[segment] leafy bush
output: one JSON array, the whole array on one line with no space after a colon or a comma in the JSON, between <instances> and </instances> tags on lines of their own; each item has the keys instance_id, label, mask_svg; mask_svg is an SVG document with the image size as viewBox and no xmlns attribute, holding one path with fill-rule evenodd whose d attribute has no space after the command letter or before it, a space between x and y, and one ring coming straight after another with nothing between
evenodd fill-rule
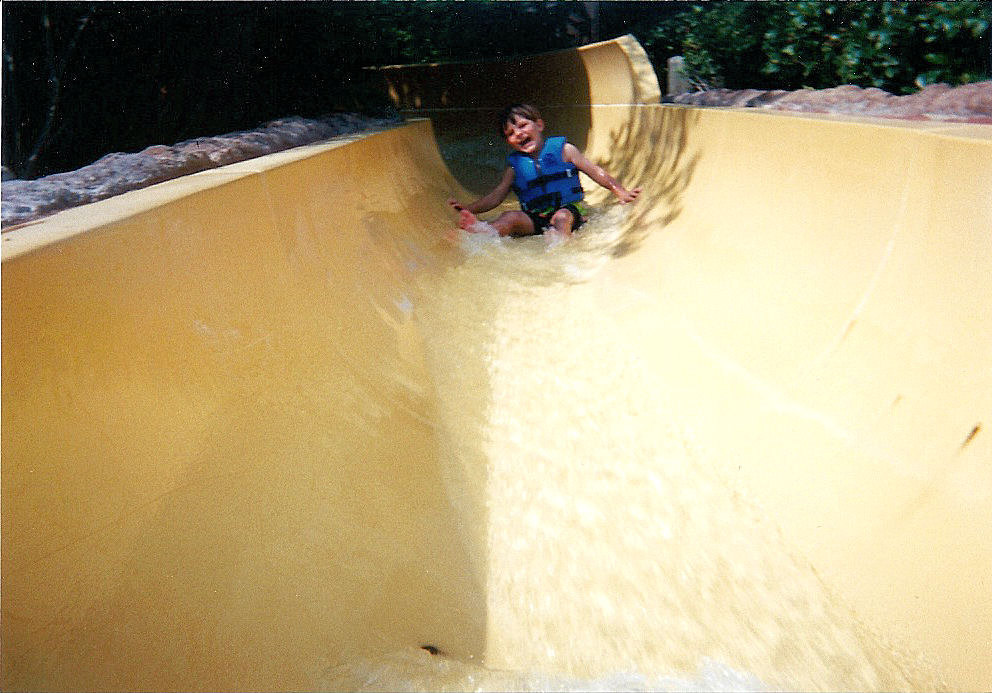
<instances>
[{"instance_id":1,"label":"leafy bush","mask_svg":"<svg viewBox=\"0 0 992 693\"><path fill-rule=\"evenodd\" d=\"M578 45L591 39L592 19L582 4L571 2L378 2L182 2L0 2L3 56L2 163L20 177L32 177L85 165L108 151L134 151L153 144L253 127L266 120L291 115L318 116L337 110L364 110L376 115L389 108L380 76L361 68L383 64L502 58ZM637 11L613 6L607 14Z\"/></svg>"},{"instance_id":2,"label":"leafy bush","mask_svg":"<svg viewBox=\"0 0 992 693\"><path fill-rule=\"evenodd\" d=\"M802 87L823 88L844 84L881 88L894 93L907 93L936 82L961 84L990 78L989 38L992 13L989 3L966 0L957 2L805 2L774 3L724 2L692 5L691 9L656 26L644 39L656 62L675 54L683 53L689 77L698 84L736 88L752 87L794 89Z\"/></svg>"}]
</instances>

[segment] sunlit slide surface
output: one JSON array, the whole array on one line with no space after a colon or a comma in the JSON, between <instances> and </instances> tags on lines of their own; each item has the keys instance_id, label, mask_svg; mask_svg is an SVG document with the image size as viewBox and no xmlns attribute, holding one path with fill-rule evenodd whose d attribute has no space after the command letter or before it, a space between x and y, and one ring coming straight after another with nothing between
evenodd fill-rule
<instances>
[{"instance_id":1,"label":"sunlit slide surface","mask_svg":"<svg viewBox=\"0 0 992 693\"><path fill-rule=\"evenodd\" d=\"M194 175L67 212L4 234L2 276L2 686L4 690L618 689L633 690L986 690L992 687L992 311L992 127L664 107L644 51L630 37L510 63L397 67L381 71L399 108L422 119L382 133L309 146ZM496 182L505 152L491 120L506 100L536 101L549 124L626 184L645 188L638 203L618 207L586 180L594 210L590 222L566 243L541 236L515 240L451 231L448 196L470 199Z\"/></svg>"}]
</instances>

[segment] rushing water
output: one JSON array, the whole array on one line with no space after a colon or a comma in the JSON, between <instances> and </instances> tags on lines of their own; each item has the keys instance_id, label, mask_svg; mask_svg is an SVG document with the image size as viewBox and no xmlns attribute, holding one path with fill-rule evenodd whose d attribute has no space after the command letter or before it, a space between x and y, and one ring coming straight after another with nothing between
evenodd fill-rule
<instances>
[{"instance_id":1,"label":"rushing water","mask_svg":"<svg viewBox=\"0 0 992 693\"><path fill-rule=\"evenodd\" d=\"M466 233L457 238L459 261L432 280L414 311L423 331L449 447L448 490L465 523L466 540L479 549L478 569L486 586L487 641L484 657L465 659L414 649L328 671L327 687L375 690L646 690L901 689L937 686L913 662L878 640L825 587L812 568L785 543L777 530L692 434L669 423L676 407L637 351L612 329L600 287L625 217L623 207L596 213L586 228L567 242L541 237L513 240Z\"/></svg>"}]
</instances>

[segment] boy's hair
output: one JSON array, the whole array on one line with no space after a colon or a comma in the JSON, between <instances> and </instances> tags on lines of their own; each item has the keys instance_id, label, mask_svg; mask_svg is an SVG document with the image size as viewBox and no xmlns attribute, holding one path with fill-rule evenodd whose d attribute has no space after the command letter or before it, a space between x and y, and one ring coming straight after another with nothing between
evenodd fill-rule
<instances>
[{"instance_id":1,"label":"boy's hair","mask_svg":"<svg viewBox=\"0 0 992 693\"><path fill-rule=\"evenodd\" d=\"M508 106L504 108L500 115L498 123L498 132L501 137L505 136L506 126L511 123L516 116L522 117L532 121L536 121L542 118L538 109L534 106L529 104L517 103Z\"/></svg>"}]
</instances>

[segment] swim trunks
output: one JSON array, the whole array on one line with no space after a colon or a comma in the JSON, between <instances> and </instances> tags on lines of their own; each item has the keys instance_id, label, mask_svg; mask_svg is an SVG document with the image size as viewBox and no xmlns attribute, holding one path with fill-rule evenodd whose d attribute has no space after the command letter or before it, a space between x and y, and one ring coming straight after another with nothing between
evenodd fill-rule
<instances>
[{"instance_id":1,"label":"swim trunks","mask_svg":"<svg viewBox=\"0 0 992 693\"><path fill-rule=\"evenodd\" d=\"M540 213L523 210L531 220L534 225L535 234L542 234L546 228L551 225L550 219L558 209L567 209L572 213L574 221L572 227L573 232L579 229L582 224L587 220L588 213L584 205L580 202L575 202L556 209L542 210Z\"/></svg>"}]
</instances>

